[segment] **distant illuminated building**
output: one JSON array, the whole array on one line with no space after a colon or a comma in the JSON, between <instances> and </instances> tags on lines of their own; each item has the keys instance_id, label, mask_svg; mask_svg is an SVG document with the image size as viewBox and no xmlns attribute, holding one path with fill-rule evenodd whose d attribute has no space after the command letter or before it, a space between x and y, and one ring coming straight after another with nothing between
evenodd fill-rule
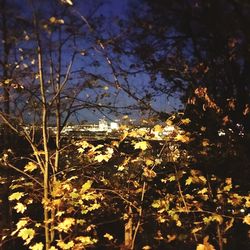
<instances>
[{"instance_id":1,"label":"distant illuminated building","mask_svg":"<svg viewBox=\"0 0 250 250\"><path fill-rule=\"evenodd\" d=\"M108 123L105 119L100 119L99 122L99 131L108 131L109 128Z\"/></svg>"},{"instance_id":2,"label":"distant illuminated building","mask_svg":"<svg viewBox=\"0 0 250 250\"><path fill-rule=\"evenodd\" d=\"M110 125L110 129L113 130L118 130L119 128L119 124L116 122L111 122Z\"/></svg>"}]
</instances>

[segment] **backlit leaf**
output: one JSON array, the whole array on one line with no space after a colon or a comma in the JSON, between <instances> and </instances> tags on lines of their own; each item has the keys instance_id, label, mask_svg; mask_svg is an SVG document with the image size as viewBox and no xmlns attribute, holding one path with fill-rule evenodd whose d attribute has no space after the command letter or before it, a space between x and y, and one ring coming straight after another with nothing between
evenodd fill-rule
<instances>
[{"instance_id":1,"label":"backlit leaf","mask_svg":"<svg viewBox=\"0 0 250 250\"><path fill-rule=\"evenodd\" d=\"M26 245L30 243L30 241L34 238L35 234L35 231L31 228L23 228L19 231L18 236L18 237L22 238L25 242L24 244Z\"/></svg>"},{"instance_id":2,"label":"backlit leaf","mask_svg":"<svg viewBox=\"0 0 250 250\"><path fill-rule=\"evenodd\" d=\"M250 214L249 214L245 216L243 220L243 223L245 223L249 225L250 225Z\"/></svg>"},{"instance_id":3,"label":"backlit leaf","mask_svg":"<svg viewBox=\"0 0 250 250\"><path fill-rule=\"evenodd\" d=\"M186 125L190 123L192 121L188 118L184 118L186 119L182 119L181 122L182 124Z\"/></svg>"},{"instance_id":4,"label":"backlit leaf","mask_svg":"<svg viewBox=\"0 0 250 250\"><path fill-rule=\"evenodd\" d=\"M76 240L81 242L84 246L91 245L97 242L97 240L92 238L88 236L80 236L76 238Z\"/></svg>"},{"instance_id":5,"label":"backlit leaf","mask_svg":"<svg viewBox=\"0 0 250 250\"><path fill-rule=\"evenodd\" d=\"M98 161L96 162L100 162L104 161L108 162L111 157L110 156L110 155L105 154L102 154L95 156L94 160Z\"/></svg>"},{"instance_id":6,"label":"backlit leaf","mask_svg":"<svg viewBox=\"0 0 250 250\"><path fill-rule=\"evenodd\" d=\"M29 247L29 249L34 250L43 250L44 245L43 244L42 242L38 242L40 243L36 243L35 245Z\"/></svg>"},{"instance_id":7,"label":"backlit leaf","mask_svg":"<svg viewBox=\"0 0 250 250\"><path fill-rule=\"evenodd\" d=\"M15 209L17 213L24 213L24 212L27 208L27 206L19 202L18 202L16 206L13 208Z\"/></svg>"},{"instance_id":8,"label":"backlit leaf","mask_svg":"<svg viewBox=\"0 0 250 250\"><path fill-rule=\"evenodd\" d=\"M89 180L83 184L81 189L81 193L83 193L90 189L92 185L93 181Z\"/></svg>"},{"instance_id":9,"label":"backlit leaf","mask_svg":"<svg viewBox=\"0 0 250 250\"><path fill-rule=\"evenodd\" d=\"M63 222L59 223L57 227L57 230L61 232L68 232L70 229L75 223L75 219L73 218L65 218Z\"/></svg>"},{"instance_id":10,"label":"backlit leaf","mask_svg":"<svg viewBox=\"0 0 250 250\"><path fill-rule=\"evenodd\" d=\"M144 141L139 142L135 143L134 148L137 149L146 150L149 146L148 142Z\"/></svg>"},{"instance_id":11,"label":"backlit leaf","mask_svg":"<svg viewBox=\"0 0 250 250\"><path fill-rule=\"evenodd\" d=\"M23 192L16 192L12 194L9 196L9 201L18 200L25 195L24 194Z\"/></svg>"},{"instance_id":12,"label":"backlit leaf","mask_svg":"<svg viewBox=\"0 0 250 250\"><path fill-rule=\"evenodd\" d=\"M111 234L107 233L102 237L109 239L107 240L113 240L113 236Z\"/></svg>"},{"instance_id":13,"label":"backlit leaf","mask_svg":"<svg viewBox=\"0 0 250 250\"><path fill-rule=\"evenodd\" d=\"M35 171L33 170L37 169L37 165L33 162L27 162L29 163L25 165L24 170L24 171L28 172L26 171L30 172Z\"/></svg>"},{"instance_id":14,"label":"backlit leaf","mask_svg":"<svg viewBox=\"0 0 250 250\"><path fill-rule=\"evenodd\" d=\"M175 136L175 139L174 137L175 141L179 141L184 143L188 143L190 140L190 139L187 135L183 134L184 135L178 134L179 135Z\"/></svg>"},{"instance_id":15,"label":"backlit leaf","mask_svg":"<svg viewBox=\"0 0 250 250\"><path fill-rule=\"evenodd\" d=\"M163 130L162 126L158 125L155 125L153 129L156 133L157 132L161 133Z\"/></svg>"},{"instance_id":16,"label":"backlit leaf","mask_svg":"<svg viewBox=\"0 0 250 250\"><path fill-rule=\"evenodd\" d=\"M145 167L143 170L143 174L145 177L152 178L156 177L157 173L156 175L156 172L151 169Z\"/></svg>"},{"instance_id":17,"label":"backlit leaf","mask_svg":"<svg viewBox=\"0 0 250 250\"><path fill-rule=\"evenodd\" d=\"M185 183L185 185L190 185L192 183L193 179L191 176L189 177L188 178Z\"/></svg>"},{"instance_id":18,"label":"backlit leaf","mask_svg":"<svg viewBox=\"0 0 250 250\"><path fill-rule=\"evenodd\" d=\"M74 245L74 242L72 240L67 243L65 243L61 240L60 239L57 243L57 244L61 249L65 250L72 249Z\"/></svg>"}]
</instances>

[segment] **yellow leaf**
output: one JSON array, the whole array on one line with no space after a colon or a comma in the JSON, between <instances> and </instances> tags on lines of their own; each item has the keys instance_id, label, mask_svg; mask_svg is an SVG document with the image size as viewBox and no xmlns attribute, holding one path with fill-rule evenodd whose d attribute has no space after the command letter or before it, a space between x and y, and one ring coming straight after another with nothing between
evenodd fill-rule
<instances>
[{"instance_id":1,"label":"yellow leaf","mask_svg":"<svg viewBox=\"0 0 250 250\"><path fill-rule=\"evenodd\" d=\"M110 234L106 233L103 237L108 239L109 240L113 240L113 236Z\"/></svg>"},{"instance_id":2,"label":"yellow leaf","mask_svg":"<svg viewBox=\"0 0 250 250\"><path fill-rule=\"evenodd\" d=\"M186 119L182 119L181 122L182 124L186 125L190 123L192 121L188 118L184 118Z\"/></svg>"},{"instance_id":3,"label":"yellow leaf","mask_svg":"<svg viewBox=\"0 0 250 250\"><path fill-rule=\"evenodd\" d=\"M189 177L188 178L185 183L185 185L190 185L192 183L193 179L191 176Z\"/></svg>"},{"instance_id":4,"label":"yellow leaf","mask_svg":"<svg viewBox=\"0 0 250 250\"><path fill-rule=\"evenodd\" d=\"M190 139L187 135L183 134L184 135L178 134L174 139L176 140L174 141L179 141L184 143L188 143L190 140Z\"/></svg>"},{"instance_id":5,"label":"yellow leaf","mask_svg":"<svg viewBox=\"0 0 250 250\"><path fill-rule=\"evenodd\" d=\"M204 237L203 242L203 244L199 244L196 249L197 250L215 250L214 246L212 245L208 242L209 238L209 236L205 236L207 237Z\"/></svg>"},{"instance_id":6,"label":"yellow leaf","mask_svg":"<svg viewBox=\"0 0 250 250\"><path fill-rule=\"evenodd\" d=\"M27 162L29 163L25 165L24 170L24 171L28 172L26 171L30 172L35 171L33 170L37 169L37 165L33 162Z\"/></svg>"},{"instance_id":7,"label":"yellow leaf","mask_svg":"<svg viewBox=\"0 0 250 250\"><path fill-rule=\"evenodd\" d=\"M64 221L58 224L57 229L60 232L68 232L70 229L75 223L75 219L73 218L65 218Z\"/></svg>"},{"instance_id":8,"label":"yellow leaf","mask_svg":"<svg viewBox=\"0 0 250 250\"><path fill-rule=\"evenodd\" d=\"M205 147L209 146L210 144L208 139L204 139L202 142L202 146Z\"/></svg>"},{"instance_id":9,"label":"yellow leaf","mask_svg":"<svg viewBox=\"0 0 250 250\"><path fill-rule=\"evenodd\" d=\"M35 235L35 231L33 229L29 228L23 228L19 231L18 236L18 237L22 238L25 242L24 245L25 245L29 244L32 239L33 239Z\"/></svg>"},{"instance_id":10,"label":"yellow leaf","mask_svg":"<svg viewBox=\"0 0 250 250\"><path fill-rule=\"evenodd\" d=\"M22 218L17 222L16 227L17 225L17 229L11 233L11 236L15 235L16 233L28 223L28 218Z\"/></svg>"},{"instance_id":11,"label":"yellow leaf","mask_svg":"<svg viewBox=\"0 0 250 250\"><path fill-rule=\"evenodd\" d=\"M145 150L149 147L149 146L148 142L144 141L139 142L135 143L134 148L136 149L140 149L144 151Z\"/></svg>"},{"instance_id":12,"label":"yellow leaf","mask_svg":"<svg viewBox=\"0 0 250 250\"><path fill-rule=\"evenodd\" d=\"M250 225L250 214L249 214L245 216L243 220L243 223L245 223L249 225Z\"/></svg>"},{"instance_id":13,"label":"yellow leaf","mask_svg":"<svg viewBox=\"0 0 250 250\"><path fill-rule=\"evenodd\" d=\"M38 242L40 243L36 243L35 245L29 247L29 249L34 250L43 250L43 246L44 246L42 242Z\"/></svg>"},{"instance_id":14,"label":"yellow leaf","mask_svg":"<svg viewBox=\"0 0 250 250\"><path fill-rule=\"evenodd\" d=\"M79 148L76 150L80 153L83 153L84 151L84 149L83 148Z\"/></svg>"},{"instance_id":15,"label":"yellow leaf","mask_svg":"<svg viewBox=\"0 0 250 250\"><path fill-rule=\"evenodd\" d=\"M147 166L152 166L154 163L154 161L150 159L147 159L145 163L146 163Z\"/></svg>"},{"instance_id":16,"label":"yellow leaf","mask_svg":"<svg viewBox=\"0 0 250 250\"><path fill-rule=\"evenodd\" d=\"M65 250L72 249L74 245L74 242L72 240L67 243L65 243L61 240L60 239L57 243L57 244L61 249Z\"/></svg>"},{"instance_id":17,"label":"yellow leaf","mask_svg":"<svg viewBox=\"0 0 250 250\"><path fill-rule=\"evenodd\" d=\"M143 174L145 177L152 178L156 177L157 173L156 175L156 171L155 173L152 169L149 169L145 167L143 170Z\"/></svg>"},{"instance_id":18,"label":"yellow leaf","mask_svg":"<svg viewBox=\"0 0 250 250\"><path fill-rule=\"evenodd\" d=\"M168 121L167 119L165 123L168 125L166 126L172 126L173 125L173 121L168 119Z\"/></svg>"},{"instance_id":19,"label":"yellow leaf","mask_svg":"<svg viewBox=\"0 0 250 250\"><path fill-rule=\"evenodd\" d=\"M51 250L58 250L56 247L52 246L48 249Z\"/></svg>"},{"instance_id":20,"label":"yellow leaf","mask_svg":"<svg viewBox=\"0 0 250 250\"><path fill-rule=\"evenodd\" d=\"M197 227L193 229L192 229L191 233L195 234L195 233L199 232L202 228L203 227Z\"/></svg>"},{"instance_id":21,"label":"yellow leaf","mask_svg":"<svg viewBox=\"0 0 250 250\"><path fill-rule=\"evenodd\" d=\"M93 181L89 180L83 184L80 192L83 193L90 189L92 185Z\"/></svg>"},{"instance_id":22,"label":"yellow leaf","mask_svg":"<svg viewBox=\"0 0 250 250\"><path fill-rule=\"evenodd\" d=\"M13 193L13 194L9 196L9 201L18 200L25 195L24 194L23 192L17 192Z\"/></svg>"},{"instance_id":23,"label":"yellow leaf","mask_svg":"<svg viewBox=\"0 0 250 250\"><path fill-rule=\"evenodd\" d=\"M155 125L153 129L156 133L157 132L161 133L163 130L162 126L158 125Z\"/></svg>"},{"instance_id":24,"label":"yellow leaf","mask_svg":"<svg viewBox=\"0 0 250 250\"><path fill-rule=\"evenodd\" d=\"M203 132L206 131L206 127L203 126L199 129Z\"/></svg>"},{"instance_id":25,"label":"yellow leaf","mask_svg":"<svg viewBox=\"0 0 250 250\"><path fill-rule=\"evenodd\" d=\"M159 200L154 200L151 206L154 208L160 208L161 204L161 201Z\"/></svg>"},{"instance_id":26,"label":"yellow leaf","mask_svg":"<svg viewBox=\"0 0 250 250\"><path fill-rule=\"evenodd\" d=\"M202 244L198 244L198 247L197 245L196 250L206 250L205 246Z\"/></svg>"},{"instance_id":27,"label":"yellow leaf","mask_svg":"<svg viewBox=\"0 0 250 250\"><path fill-rule=\"evenodd\" d=\"M97 240L92 238L88 236L80 236L76 238L76 240L81 242L84 246L89 245L91 245L97 242Z\"/></svg>"},{"instance_id":28,"label":"yellow leaf","mask_svg":"<svg viewBox=\"0 0 250 250\"><path fill-rule=\"evenodd\" d=\"M170 176L168 179L170 182L177 180L176 179L175 175Z\"/></svg>"},{"instance_id":29,"label":"yellow leaf","mask_svg":"<svg viewBox=\"0 0 250 250\"><path fill-rule=\"evenodd\" d=\"M202 195L208 192L208 189L206 188L201 189L199 192L198 190L198 194L202 194Z\"/></svg>"},{"instance_id":30,"label":"yellow leaf","mask_svg":"<svg viewBox=\"0 0 250 250\"><path fill-rule=\"evenodd\" d=\"M212 214L212 220L215 221L219 222L220 226L223 222L223 217L222 216L218 214L214 214L213 216Z\"/></svg>"},{"instance_id":31,"label":"yellow leaf","mask_svg":"<svg viewBox=\"0 0 250 250\"><path fill-rule=\"evenodd\" d=\"M104 161L108 162L109 160L112 156L113 155L105 154L102 154L95 156L94 160L98 161L96 162L100 162Z\"/></svg>"},{"instance_id":32,"label":"yellow leaf","mask_svg":"<svg viewBox=\"0 0 250 250\"><path fill-rule=\"evenodd\" d=\"M179 220L176 221L176 226L181 227L182 225L181 221Z\"/></svg>"},{"instance_id":33,"label":"yellow leaf","mask_svg":"<svg viewBox=\"0 0 250 250\"><path fill-rule=\"evenodd\" d=\"M205 177L203 176L199 176L199 180L205 184L207 181Z\"/></svg>"},{"instance_id":34,"label":"yellow leaf","mask_svg":"<svg viewBox=\"0 0 250 250\"><path fill-rule=\"evenodd\" d=\"M27 206L19 202L18 202L16 206L14 208L17 212L18 213L24 213L24 212L27 208Z\"/></svg>"}]
</instances>

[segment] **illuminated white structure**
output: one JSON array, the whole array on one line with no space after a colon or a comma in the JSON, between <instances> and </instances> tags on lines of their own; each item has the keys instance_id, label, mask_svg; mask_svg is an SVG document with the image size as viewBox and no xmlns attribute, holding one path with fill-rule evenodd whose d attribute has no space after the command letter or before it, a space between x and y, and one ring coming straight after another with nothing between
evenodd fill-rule
<instances>
[{"instance_id":1,"label":"illuminated white structure","mask_svg":"<svg viewBox=\"0 0 250 250\"><path fill-rule=\"evenodd\" d=\"M105 119L100 119L99 122L99 131L108 131L109 128L108 123Z\"/></svg>"}]
</instances>

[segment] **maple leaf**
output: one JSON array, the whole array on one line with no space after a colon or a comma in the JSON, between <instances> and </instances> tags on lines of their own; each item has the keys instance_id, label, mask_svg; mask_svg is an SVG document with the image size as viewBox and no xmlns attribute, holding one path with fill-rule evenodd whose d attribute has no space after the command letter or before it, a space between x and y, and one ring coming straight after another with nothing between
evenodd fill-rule
<instances>
[{"instance_id":1,"label":"maple leaf","mask_svg":"<svg viewBox=\"0 0 250 250\"><path fill-rule=\"evenodd\" d=\"M162 126L158 125L155 125L153 129L156 133L157 132L161 133L163 130Z\"/></svg>"},{"instance_id":2,"label":"maple leaf","mask_svg":"<svg viewBox=\"0 0 250 250\"><path fill-rule=\"evenodd\" d=\"M51 250L58 250L56 247L52 246L48 249Z\"/></svg>"},{"instance_id":3,"label":"maple leaf","mask_svg":"<svg viewBox=\"0 0 250 250\"><path fill-rule=\"evenodd\" d=\"M21 200L19 199L24 196L24 193L22 192L16 192L12 194L9 196L9 201L17 200Z\"/></svg>"},{"instance_id":4,"label":"maple leaf","mask_svg":"<svg viewBox=\"0 0 250 250\"><path fill-rule=\"evenodd\" d=\"M73 218L65 218L63 222L59 223L57 227L57 230L61 232L68 232L72 226L73 225L75 224L75 219Z\"/></svg>"},{"instance_id":5,"label":"maple leaf","mask_svg":"<svg viewBox=\"0 0 250 250\"><path fill-rule=\"evenodd\" d=\"M43 250L44 245L43 244L42 242L38 242L40 243L36 243L35 245L29 247L29 249L34 250Z\"/></svg>"},{"instance_id":6,"label":"maple leaf","mask_svg":"<svg viewBox=\"0 0 250 250\"><path fill-rule=\"evenodd\" d=\"M74 246L74 242L72 240L67 243L65 243L61 240L60 239L57 243L57 244L61 249L65 250L72 249Z\"/></svg>"},{"instance_id":7,"label":"maple leaf","mask_svg":"<svg viewBox=\"0 0 250 250\"><path fill-rule=\"evenodd\" d=\"M15 235L19 230L25 226L28 222L29 221L28 218L22 218L17 222L16 227L17 225L17 229L11 233L11 236Z\"/></svg>"},{"instance_id":8,"label":"maple leaf","mask_svg":"<svg viewBox=\"0 0 250 250\"><path fill-rule=\"evenodd\" d=\"M249 214L245 216L243 220L243 223L245 223L249 225L250 225L250 214Z\"/></svg>"},{"instance_id":9,"label":"maple leaf","mask_svg":"<svg viewBox=\"0 0 250 250\"><path fill-rule=\"evenodd\" d=\"M24 170L25 172L29 171L27 172L31 172L35 170L36 168L37 170L37 165L33 162L27 162L29 163L25 165Z\"/></svg>"},{"instance_id":10,"label":"maple leaf","mask_svg":"<svg viewBox=\"0 0 250 250\"><path fill-rule=\"evenodd\" d=\"M145 150L149 147L149 146L148 142L144 141L139 142L135 143L134 148L136 149L140 149L144 151Z\"/></svg>"},{"instance_id":11,"label":"maple leaf","mask_svg":"<svg viewBox=\"0 0 250 250\"><path fill-rule=\"evenodd\" d=\"M76 238L76 240L81 242L84 246L93 244L97 242L97 240L92 238L88 236L80 236Z\"/></svg>"},{"instance_id":12,"label":"maple leaf","mask_svg":"<svg viewBox=\"0 0 250 250\"><path fill-rule=\"evenodd\" d=\"M184 135L178 134L177 134L175 138L174 137L175 141L179 141L184 143L188 143L190 140L190 139L187 135L183 134Z\"/></svg>"},{"instance_id":13,"label":"maple leaf","mask_svg":"<svg viewBox=\"0 0 250 250\"><path fill-rule=\"evenodd\" d=\"M25 242L24 245L25 245L29 244L32 239L33 239L35 235L35 231L31 228L23 228L19 231L18 236L18 237L22 238Z\"/></svg>"},{"instance_id":14,"label":"maple leaf","mask_svg":"<svg viewBox=\"0 0 250 250\"><path fill-rule=\"evenodd\" d=\"M206 236L203 240L203 244L199 244L196 249L197 250L215 250L214 246L212 245L208 242L209 236Z\"/></svg>"},{"instance_id":15,"label":"maple leaf","mask_svg":"<svg viewBox=\"0 0 250 250\"><path fill-rule=\"evenodd\" d=\"M107 233L102 237L109 239L107 240L112 240L113 238L113 236L111 234Z\"/></svg>"},{"instance_id":16,"label":"maple leaf","mask_svg":"<svg viewBox=\"0 0 250 250\"><path fill-rule=\"evenodd\" d=\"M181 122L183 125L186 125L190 123L192 121L188 118L184 118L186 119L182 119Z\"/></svg>"},{"instance_id":17,"label":"maple leaf","mask_svg":"<svg viewBox=\"0 0 250 250\"><path fill-rule=\"evenodd\" d=\"M209 145L209 140L208 139L204 139L202 142L202 146L205 147L209 146L210 144Z\"/></svg>"},{"instance_id":18,"label":"maple leaf","mask_svg":"<svg viewBox=\"0 0 250 250\"><path fill-rule=\"evenodd\" d=\"M24 213L24 212L27 208L27 206L22 203L18 202L16 206L13 208L15 209L17 213Z\"/></svg>"},{"instance_id":19,"label":"maple leaf","mask_svg":"<svg viewBox=\"0 0 250 250\"><path fill-rule=\"evenodd\" d=\"M98 161L96 162L100 162L104 161L108 162L111 157L109 154L102 154L95 156L94 160Z\"/></svg>"},{"instance_id":20,"label":"maple leaf","mask_svg":"<svg viewBox=\"0 0 250 250\"><path fill-rule=\"evenodd\" d=\"M143 170L143 174L145 177L152 178L156 177L157 173L156 175L156 172L151 169L149 169L145 167Z\"/></svg>"},{"instance_id":21,"label":"maple leaf","mask_svg":"<svg viewBox=\"0 0 250 250\"><path fill-rule=\"evenodd\" d=\"M89 180L83 184L80 192L83 193L90 189L92 185L93 181Z\"/></svg>"},{"instance_id":22,"label":"maple leaf","mask_svg":"<svg viewBox=\"0 0 250 250\"><path fill-rule=\"evenodd\" d=\"M190 178L189 176L185 183L185 185L190 185L193 181L193 177L190 176Z\"/></svg>"},{"instance_id":23,"label":"maple leaf","mask_svg":"<svg viewBox=\"0 0 250 250\"><path fill-rule=\"evenodd\" d=\"M154 161L150 159L147 159L145 163L146 163L147 166L152 166L154 163Z\"/></svg>"}]
</instances>

